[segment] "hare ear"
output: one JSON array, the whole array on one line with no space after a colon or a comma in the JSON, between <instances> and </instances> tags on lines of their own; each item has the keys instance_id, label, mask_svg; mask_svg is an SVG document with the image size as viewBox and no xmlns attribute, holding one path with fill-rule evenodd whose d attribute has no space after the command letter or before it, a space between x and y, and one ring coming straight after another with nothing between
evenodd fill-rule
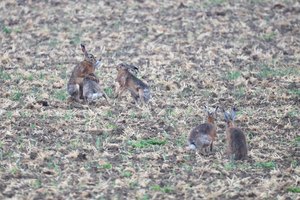
<instances>
[{"instance_id":1,"label":"hare ear","mask_svg":"<svg viewBox=\"0 0 300 200\"><path fill-rule=\"evenodd\" d=\"M210 113L207 105L205 105L204 108L204 110L208 113Z\"/></svg>"},{"instance_id":2,"label":"hare ear","mask_svg":"<svg viewBox=\"0 0 300 200\"><path fill-rule=\"evenodd\" d=\"M224 113L224 117L226 122L230 121L230 119L229 115L225 110Z\"/></svg>"},{"instance_id":3,"label":"hare ear","mask_svg":"<svg viewBox=\"0 0 300 200\"><path fill-rule=\"evenodd\" d=\"M88 53L87 52L84 44L81 44L81 48L83 53L84 53L85 57L88 57Z\"/></svg>"},{"instance_id":4,"label":"hare ear","mask_svg":"<svg viewBox=\"0 0 300 200\"><path fill-rule=\"evenodd\" d=\"M133 66L133 69L137 71L139 71L139 68L135 66Z\"/></svg>"},{"instance_id":5,"label":"hare ear","mask_svg":"<svg viewBox=\"0 0 300 200\"><path fill-rule=\"evenodd\" d=\"M219 106L217 106L214 111L213 114L214 112L215 118L217 118L217 112L219 108Z\"/></svg>"},{"instance_id":6,"label":"hare ear","mask_svg":"<svg viewBox=\"0 0 300 200\"><path fill-rule=\"evenodd\" d=\"M234 107L233 106L231 113L231 117L233 122L235 120L236 114L237 109Z\"/></svg>"},{"instance_id":7,"label":"hare ear","mask_svg":"<svg viewBox=\"0 0 300 200\"><path fill-rule=\"evenodd\" d=\"M133 72L137 74L139 71L138 67L137 67L133 65L132 64L132 69L135 71Z\"/></svg>"},{"instance_id":8,"label":"hare ear","mask_svg":"<svg viewBox=\"0 0 300 200\"><path fill-rule=\"evenodd\" d=\"M219 106L216 107L214 112L216 113L219 108Z\"/></svg>"}]
</instances>

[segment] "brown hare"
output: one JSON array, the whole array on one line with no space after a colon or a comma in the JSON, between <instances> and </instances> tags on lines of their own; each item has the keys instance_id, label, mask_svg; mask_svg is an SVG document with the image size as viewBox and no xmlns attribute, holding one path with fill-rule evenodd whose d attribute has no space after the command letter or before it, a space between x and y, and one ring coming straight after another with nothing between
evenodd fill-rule
<instances>
[{"instance_id":1,"label":"brown hare","mask_svg":"<svg viewBox=\"0 0 300 200\"><path fill-rule=\"evenodd\" d=\"M216 113L218 109L218 107L215 108L214 111L210 112L206 106L205 108L206 113L207 111L207 119L206 123L201 124L192 129L188 139L188 149L198 149L205 155L213 150L213 142L215 141L216 137L216 124L215 126Z\"/></svg>"},{"instance_id":2,"label":"brown hare","mask_svg":"<svg viewBox=\"0 0 300 200\"><path fill-rule=\"evenodd\" d=\"M226 129L227 151L228 156L232 159L237 160L243 160L247 158L247 154L248 152L247 147L246 138L242 130L236 127L235 128L234 122L236 114L236 108L233 108L230 113L224 111L224 115L227 126Z\"/></svg>"},{"instance_id":3,"label":"brown hare","mask_svg":"<svg viewBox=\"0 0 300 200\"><path fill-rule=\"evenodd\" d=\"M83 80L83 97L85 102L90 103L102 97L104 97L108 103L108 101L107 96L102 92L100 87L99 80L96 76L95 74L88 74Z\"/></svg>"},{"instance_id":4,"label":"brown hare","mask_svg":"<svg viewBox=\"0 0 300 200\"><path fill-rule=\"evenodd\" d=\"M143 104L148 102L150 98L150 92L149 88L146 84L136 77L129 71L130 69L137 70L138 70L138 68L132 65L122 63L117 66L118 73L116 79L117 83L118 81L119 87L116 91L116 98L118 98L127 90L130 92L136 103L139 99Z\"/></svg>"},{"instance_id":5,"label":"brown hare","mask_svg":"<svg viewBox=\"0 0 300 200\"><path fill-rule=\"evenodd\" d=\"M79 63L75 67L72 72L69 80L67 84L67 90L72 99L79 102L81 97L82 99L83 97L83 93L82 89L83 85L83 79L88 75L94 73L96 68L100 67L100 60L98 60L91 54L87 53L85 46L81 43L81 47L83 54L84 52L84 60Z\"/></svg>"}]
</instances>

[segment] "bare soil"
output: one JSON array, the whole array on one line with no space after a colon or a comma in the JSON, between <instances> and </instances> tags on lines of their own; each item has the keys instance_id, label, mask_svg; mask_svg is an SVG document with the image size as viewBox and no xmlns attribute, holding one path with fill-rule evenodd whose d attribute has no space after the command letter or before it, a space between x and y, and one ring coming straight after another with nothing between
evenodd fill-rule
<instances>
[{"instance_id":1,"label":"bare soil","mask_svg":"<svg viewBox=\"0 0 300 200\"><path fill-rule=\"evenodd\" d=\"M201 1L135 0L121 1L111 0L97 1L93 0L79 1L55 0L40 1L30 0L1 0L0 5L0 37L1 41L0 76L0 199L208 199L299 199L300 181L300 99L300 2L295 0L275 1L250 0L246 1L205 0ZM226 157L225 125L222 112L217 113L218 136L212 154L205 156L196 151L186 151L187 137L191 129L205 120L205 112L203 108L205 104L230 109L234 104L239 110L236 123L245 133L249 148L249 157L247 161L234 162ZM102 67L97 72L102 87L110 99L108 105L103 98L91 105L69 102L66 86L71 71L83 58L79 43L84 43L88 51L102 58ZM147 106L136 105L128 92L120 99L114 99L116 65L122 62L130 63L139 67L138 77L145 81L151 88L152 98Z\"/></svg>"}]
</instances>

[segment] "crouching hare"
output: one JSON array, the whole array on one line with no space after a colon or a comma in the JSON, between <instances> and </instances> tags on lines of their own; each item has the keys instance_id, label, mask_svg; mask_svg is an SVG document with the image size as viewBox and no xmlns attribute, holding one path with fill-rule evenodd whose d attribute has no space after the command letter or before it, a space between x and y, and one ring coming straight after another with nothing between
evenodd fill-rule
<instances>
[{"instance_id":1,"label":"crouching hare","mask_svg":"<svg viewBox=\"0 0 300 200\"><path fill-rule=\"evenodd\" d=\"M216 107L213 111L209 111L207 107L205 107L205 112L206 110L207 114L206 122L197 126L191 130L188 140L188 149L198 149L200 150L202 154L207 154L213 150L213 143L215 140L217 135L216 134L216 124L215 126L216 113L218 109L218 107Z\"/></svg>"}]
</instances>

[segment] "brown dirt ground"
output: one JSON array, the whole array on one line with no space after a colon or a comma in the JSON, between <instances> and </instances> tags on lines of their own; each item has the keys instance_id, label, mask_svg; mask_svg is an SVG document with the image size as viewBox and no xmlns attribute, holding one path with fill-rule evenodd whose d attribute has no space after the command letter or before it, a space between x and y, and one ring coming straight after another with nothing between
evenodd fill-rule
<instances>
[{"instance_id":1,"label":"brown dirt ground","mask_svg":"<svg viewBox=\"0 0 300 200\"><path fill-rule=\"evenodd\" d=\"M300 138L299 134L300 114L299 110L300 84L300 1L286 0L282 2L257 0L245 1L206 0L202 1L134 0L77 1L57 0L38 1L32 0L2 0L0 4L1 69L0 74L0 199L12 198L23 199L132 199L299 199L300 174ZM249 160L242 162L231 162L225 155L225 126L221 112L218 118L218 135L213 154L206 156L185 150L187 136L193 127L205 120L205 114L202 107L206 104L228 108L235 105L239 108L236 124L245 132L249 147ZM67 101L66 84L72 68L83 58L79 43L84 43L89 51L103 59L103 66L97 73L103 88L110 98L110 105L101 100L93 105L74 104ZM115 87L116 65L121 62L133 63L140 68L138 76L150 85L153 98L147 107L136 106L128 94L117 100L112 98Z\"/></svg>"}]
</instances>

